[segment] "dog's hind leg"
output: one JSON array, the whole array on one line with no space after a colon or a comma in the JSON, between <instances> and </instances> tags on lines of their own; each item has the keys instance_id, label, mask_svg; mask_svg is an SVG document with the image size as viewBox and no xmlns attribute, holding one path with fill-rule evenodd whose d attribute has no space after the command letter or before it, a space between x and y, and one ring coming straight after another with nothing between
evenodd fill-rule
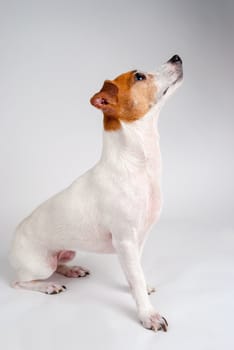
<instances>
[{"instance_id":1,"label":"dog's hind leg","mask_svg":"<svg viewBox=\"0 0 234 350\"><path fill-rule=\"evenodd\" d=\"M66 286L54 282L48 281L43 281L50 277L55 271L57 267L57 255L52 255L48 258L41 257L34 258L33 264L28 264L28 267L21 265L17 270L18 274L18 278L17 282L13 283L13 287L17 288L21 288L30 290L37 291L47 294L57 294L62 292L66 290Z\"/></svg>"},{"instance_id":2,"label":"dog's hind leg","mask_svg":"<svg viewBox=\"0 0 234 350\"><path fill-rule=\"evenodd\" d=\"M80 266L68 266L64 264L59 264L59 262L63 262L61 263L67 262L71 260L75 257L75 252L73 251L60 251L57 256L58 260L58 265L56 271L56 272L63 275L67 277L74 277L72 278L84 277L90 274L90 271L87 269Z\"/></svg>"},{"instance_id":3,"label":"dog's hind leg","mask_svg":"<svg viewBox=\"0 0 234 350\"><path fill-rule=\"evenodd\" d=\"M20 242L16 242L12 248L10 258L12 264L15 268L17 273L17 280L11 285L15 288L20 288L30 290L37 291L48 294L57 294L61 292L67 290L65 286L58 283L48 281L44 281L52 275L56 271L58 261L57 254L46 251L40 247L36 247L29 243L27 243L22 238Z\"/></svg>"}]
</instances>

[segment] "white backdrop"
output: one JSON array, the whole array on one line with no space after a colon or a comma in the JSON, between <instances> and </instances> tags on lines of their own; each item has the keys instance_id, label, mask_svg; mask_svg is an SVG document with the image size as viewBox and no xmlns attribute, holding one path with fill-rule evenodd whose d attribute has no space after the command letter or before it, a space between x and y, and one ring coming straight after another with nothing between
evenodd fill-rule
<instances>
[{"instance_id":1,"label":"white backdrop","mask_svg":"<svg viewBox=\"0 0 234 350\"><path fill-rule=\"evenodd\" d=\"M173 0L115 1L101 0L97 1L47 0L34 1L0 0L0 158L1 162L0 183L0 231L2 260L1 271L4 278L1 282L6 291L0 302L5 302L9 293L21 303L20 295L8 289L10 274L5 258L12 232L17 223L42 201L65 187L97 161L100 155L102 136L102 115L89 104L89 99L101 86L104 79L112 78L125 71L136 68L146 70L155 68L177 53L184 59L184 84L163 109L159 123L163 164L163 179L164 209L160 224L146 249L149 254L144 263L154 269L152 245L161 248L169 258L174 255L175 261L169 260L172 266L189 252L195 257L201 246L208 248L205 254L213 253L209 267L219 266L216 253L220 247L224 258L230 255L230 259L223 266L217 281L223 280L223 272L233 268L233 151L234 141L233 132L234 120L233 116L234 4L232 0L210 0L200 1ZM215 350L214 344L219 344L216 339L203 348ZM11 337L7 340L13 350L19 348L19 342L13 345ZM100 273L104 256L98 260L89 260L99 264ZM229 277L223 283L225 294L228 290ZM161 266L154 274L163 277L163 271ZM171 341L167 346L176 345L172 330ZM173 253L173 244L178 246L178 256ZM168 275L172 280L175 276L173 268ZM126 315L118 313L120 324ZM138 335L142 332L141 328L134 324ZM115 346L110 337L109 348ZM114 263L111 257L106 257L110 263ZM150 344L139 341L143 347ZM92 343L88 338L86 348ZM26 301L31 293L25 294ZM230 349L230 336L227 340ZM180 267L185 263L182 258ZM10 311L6 308L6 316Z\"/></svg>"}]
</instances>

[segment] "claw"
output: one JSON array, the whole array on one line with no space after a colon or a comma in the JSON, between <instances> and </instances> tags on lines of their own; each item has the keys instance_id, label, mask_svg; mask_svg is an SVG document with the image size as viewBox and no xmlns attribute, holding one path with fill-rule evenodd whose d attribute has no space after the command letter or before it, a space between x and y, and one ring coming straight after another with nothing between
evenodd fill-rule
<instances>
[{"instance_id":1,"label":"claw","mask_svg":"<svg viewBox=\"0 0 234 350\"><path fill-rule=\"evenodd\" d=\"M166 325L167 327L168 325L168 323L166 319L162 316L162 318L164 321Z\"/></svg>"},{"instance_id":2,"label":"claw","mask_svg":"<svg viewBox=\"0 0 234 350\"><path fill-rule=\"evenodd\" d=\"M163 317L158 314L154 314L148 319L146 318L142 323L144 327L154 331L155 332L160 331L167 332L168 324L167 320Z\"/></svg>"},{"instance_id":3,"label":"claw","mask_svg":"<svg viewBox=\"0 0 234 350\"><path fill-rule=\"evenodd\" d=\"M165 324L163 322L160 326L159 330L164 330L162 331L167 332L167 328Z\"/></svg>"},{"instance_id":4,"label":"claw","mask_svg":"<svg viewBox=\"0 0 234 350\"><path fill-rule=\"evenodd\" d=\"M52 295L58 294L58 292L56 291L52 291L51 293L47 293L47 294Z\"/></svg>"},{"instance_id":5,"label":"claw","mask_svg":"<svg viewBox=\"0 0 234 350\"><path fill-rule=\"evenodd\" d=\"M160 328L159 326L158 330L164 330L162 331L167 332L168 323L166 319L162 316L162 320L164 320L160 322Z\"/></svg>"},{"instance_id":6,"label":"claw","mask_svg":"<svg viewBox=\"0 0 234 350\"><path fill-rule=\"evenodd\" d=\"M147 291L148 295L150 295L155 292L156 292L156 289L153 287L147 286Z\"/></svg>"}]
</instances>

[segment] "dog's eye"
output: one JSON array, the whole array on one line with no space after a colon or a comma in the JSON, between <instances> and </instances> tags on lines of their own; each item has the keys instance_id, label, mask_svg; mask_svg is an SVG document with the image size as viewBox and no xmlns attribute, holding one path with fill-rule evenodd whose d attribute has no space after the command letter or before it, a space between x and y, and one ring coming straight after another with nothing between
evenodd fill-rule
<instances>
[{"instance_id":1,"label":"dog's eye","mask_svg":"<svg viewBox=\"0 0 234 350\"><path fill-rule=\"evenodd\" d=\"M135 80L138 81L146 80L146 75L142 73L137 72L136 74L135 72Z\"/></svg>"}]
</instances>

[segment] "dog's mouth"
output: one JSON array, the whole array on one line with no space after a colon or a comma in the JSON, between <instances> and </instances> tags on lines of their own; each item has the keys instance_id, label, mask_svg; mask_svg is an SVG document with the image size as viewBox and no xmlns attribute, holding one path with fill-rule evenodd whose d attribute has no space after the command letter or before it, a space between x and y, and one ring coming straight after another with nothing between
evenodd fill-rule
<instances>
[{"instance_id":1,"label":"dog's mouth","mask_svg":"<svg viewBox=\"0 0 234 350\"><path fill-rule=\"evenodd\" d=\"M166 94L169 89L169 87L167 87L163 92L162 94L163 96L166 95Z\"/></svg>"},{"instance_id":2,"label":"dog's mouth","mask_svg":"<svg viewBox=\"0 0 234 350\"><path fill-rule=\"evenodd\" d=\"M179 82L183 79L183 72L182 67L178 74L178 76L174 82L171 84L174 85Z\"/></svg>"},{"instance_id":3,"label":"dog's mouth","mask_svg":"<svg viewBox=\"0 0 234 350\"><path fill-rule=\"evenodd\" d=\"M182 81L183 79L183 73L182 68L178 75L176 79L167 87L164 90L162 94L163 96L166 95L166 94L170 88L176 85Z\"/></svg>"},{"instance_id":4,"label":"dog's mouth","mask_svg":"<svg viewBox=\"0 0 234 350\"><path fill-rule=\"evenodd\" d=\"M163 95L165 95L170 88L172 86L173 86L182 81L183 77L183 71L181 70L176 79L163 91Z\"/></svg>"}]
</instances>

